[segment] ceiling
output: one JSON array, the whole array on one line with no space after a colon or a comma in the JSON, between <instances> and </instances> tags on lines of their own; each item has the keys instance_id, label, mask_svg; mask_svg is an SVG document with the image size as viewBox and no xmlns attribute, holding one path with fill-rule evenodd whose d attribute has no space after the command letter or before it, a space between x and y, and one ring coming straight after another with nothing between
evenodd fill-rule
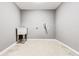
<instances>
[{"instance_id":1,"label":"ceiling","mask_svg":"<svg viewBox=\"0 0 79 59\"><path fill-rule=\"evenodd\" d=\"M23 10L30 9L55 9L62 3L60 2L16 2L16 4L19 8Z\"/></svg>"}]
</instances>

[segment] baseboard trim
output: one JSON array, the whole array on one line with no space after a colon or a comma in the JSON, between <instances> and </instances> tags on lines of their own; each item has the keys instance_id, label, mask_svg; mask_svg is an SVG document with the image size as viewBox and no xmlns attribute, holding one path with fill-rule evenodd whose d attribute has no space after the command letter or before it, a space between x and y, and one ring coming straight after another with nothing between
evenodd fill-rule
<instances>
[{"instance_id":1,"label":"baseboard trim","mask_svg":"<svg viewBox=\"0 0 79 59\"><path fill-rule=\"evenodd\" d=\"M58 40L54 39L44 39L47 40L56 40L56 41L64 46L72 51L78 55L79 55L79 52L72 48L66 44ZM17 44L15 43L17 42L14 43L7 48L0 52L0 55L4 54L4 53ZM36 39L27 39L30 40L38 40ZM45 40L43 39L37 39L40 40Z\"/></svg>"},{"instance_id":2,"label":"baseboard trim","mask_svg":"<svg viewBox=\"0 0 79 59\"><path fill-rule=\"evenodd\" d=\"M17 44L15 43L13 43L13 44L1 51L0 54L1 56L3 54L11 48Z\"/></svg>"},{"instance_id":3,"label":"baseboard trim","mask_svg":"<svg viewBox=\"0 0 79 59\"><path fill-rule=\"evenodd\" d=\"M55 39L27 39L27 41L32 40L57 40Z\"/></svg>"},{"instance_id":4,"label":"baseboard trim","mask_svg":"<svg viewBox=\"0 0 79 59\"><path fill-rule=\"evenodd\" d=\"M57 41L64 46L69 49L75 53L79 56L79 52L72 48L66 44L58 40Z\"/></svg>"},{"instance_id":5,"label":"baseboard trim","mask_svg":"<svg viewBox=\"0 0 79 59\"><path fill-rule=\"evenodd\" d=\"M4 54L4 53L17 44L15 43L17 42L14 43L6 48L0 52L0 55ZM51 39L27 39L27 41L32 40L53 40ZM55 38L55 40L56 40L56 39Z\"/></svg>"}]
</instances>

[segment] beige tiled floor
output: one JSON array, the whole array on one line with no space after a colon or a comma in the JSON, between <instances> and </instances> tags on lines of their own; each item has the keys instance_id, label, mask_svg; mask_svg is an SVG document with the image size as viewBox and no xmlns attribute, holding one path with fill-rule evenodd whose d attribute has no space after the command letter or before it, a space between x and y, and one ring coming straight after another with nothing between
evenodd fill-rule
<instances>
[{"instance_id":1,"label":"beige tiled floor","mask_svg":"<svg viewBox=\"0 0 79 59\"><path fill-rule=\"evenodd\" d=\"M65 47L56 40L54 39L45 40L44 38L44 40L38 39L40 40L36 39L38 40L27 40L25 44L20 44L22 43L16 44L11 48L9 49L4 53L3 52L2 56L67 56L76 55L76 54L67 48Z\"/></svg>"}]
</instances>

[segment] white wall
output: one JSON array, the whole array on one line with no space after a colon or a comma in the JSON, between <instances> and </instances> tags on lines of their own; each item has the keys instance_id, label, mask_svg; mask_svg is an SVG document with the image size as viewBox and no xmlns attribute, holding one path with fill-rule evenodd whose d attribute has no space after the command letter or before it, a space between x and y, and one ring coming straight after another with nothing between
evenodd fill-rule
<instances>
[{"instance_id":1,"label":"white wall","mask_svg":"<svg viewBox=\"0 0 79 59\"><path fill-rule=\"evenodd\" d=\"M71 3L73 2L65 2L67 3L63 3L56 11L56 39L61 41L65 43L74 49L77 49L75 50L79 51L79 3L75 2Z\"/></svg>"},{"instance_id":2,"label":"white wall","mask_svg":"<svg viewBox=\"0 0 79 59\"><path fill-rule=\"evenodd\" d=\"M55 11L51 10L23 10L22 13L22 26L26 26L24 27L28 28L28 38L37 39L38 38L39 39L43 39L47 38L51 39L55 38L55 26L54 28L55 24L55 21L54 23L55 19ZM43 26L44 23L46 23L48 32L48 33L47 35ZM35 28L38 27L38 29Z\"/></svg>"},{"instance_id":3,"label":"white wall","mask_svg":"<svg viewBox=\"0 0 79 59\"><path fill-rule=\"evenodd\" d=\"M18 8L17 8L15 4L14 6L14 3L9 2L11 3L5 2L1 2L0 5L0 51L6 48L10 45L16 41L15 29L18 25L19 27L20 19L20 12Z\"/></svg>"}]
</instances>

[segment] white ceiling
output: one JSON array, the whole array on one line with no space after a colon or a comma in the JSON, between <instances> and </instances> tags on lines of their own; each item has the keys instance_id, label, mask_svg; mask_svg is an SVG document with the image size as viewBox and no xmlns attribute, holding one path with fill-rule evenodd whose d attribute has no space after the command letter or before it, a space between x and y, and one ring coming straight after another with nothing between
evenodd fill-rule
<instances>
[{"instance_id":1,"label":"white ceiling","mask_svg":"<svg viewBox=\"0 0 79 59\"><path fill-rule=\"evenodd\" d=\"M19 8L23 10L28 9L55 9L62 3L60 2L16 2L16 4Z\"/></svg>"}]
</instances>

